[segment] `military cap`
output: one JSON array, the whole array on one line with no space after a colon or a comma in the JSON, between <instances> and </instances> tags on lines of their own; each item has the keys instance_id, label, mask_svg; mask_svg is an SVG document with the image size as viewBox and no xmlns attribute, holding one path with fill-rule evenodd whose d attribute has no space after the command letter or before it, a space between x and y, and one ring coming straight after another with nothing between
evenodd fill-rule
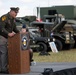
<instances>
[{"instance_id":1,"label":"military cap","mask_svg":"<svg viewBox=\"0 0 76 75\"><path fill-rule=\"evenodd\" d=\"M26 24L24 24L23 23L22 28L26 28Z\"/></svg>"},{"instance_id":2,"label":"military cap","mask_svg":"<svg viewBox=\"0 0 76 75\"><path fill-rule=\"evenodd\" d=\"M11 7L10 9L16 12L17 14L19 10L19 7Z\"/></svg>"}]
</instances>

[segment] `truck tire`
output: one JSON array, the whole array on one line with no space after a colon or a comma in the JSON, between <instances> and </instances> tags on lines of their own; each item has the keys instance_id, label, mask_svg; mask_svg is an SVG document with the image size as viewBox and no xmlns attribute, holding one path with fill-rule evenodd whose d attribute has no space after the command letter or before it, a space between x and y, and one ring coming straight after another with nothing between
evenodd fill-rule
<instances>
[{"instance_id":1,"label":"truck tire","mask_svg":"<svg viewBox=\"0 0 76 75\"><path fill-rule=\"evenodd\" d=\"M47 45L46 44L42 42L38 42L37 45L39 45L39 48L36 49L37 51L42 52L47 52Z\"/></svg>"},{"instance_id":2,"label":"truck tire","mask_svg":"<svg viewBox=\"0 0 76 75\"><path fill-rule=\"evenodd\" d=\"M62 47L62 42L60 40L56 39L55 43L58 51L61 51L63 46Z\"/></svg>"}]
</instances>

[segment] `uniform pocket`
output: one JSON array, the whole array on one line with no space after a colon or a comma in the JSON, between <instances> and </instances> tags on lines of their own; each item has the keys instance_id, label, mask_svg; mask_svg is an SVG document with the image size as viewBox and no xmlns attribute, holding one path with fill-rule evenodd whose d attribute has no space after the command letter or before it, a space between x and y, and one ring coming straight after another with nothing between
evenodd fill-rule
<instances>
[{"instance_id":1,"label":"uniform pocket","mask_svg":"<svg viewBox=\"0 0 76 75\"><path fill-rule=\"evenodd\" d=\"M0 45L3 45L7 44L7 39L2 36L0 36Z\"/></svg>"}]
</instances>

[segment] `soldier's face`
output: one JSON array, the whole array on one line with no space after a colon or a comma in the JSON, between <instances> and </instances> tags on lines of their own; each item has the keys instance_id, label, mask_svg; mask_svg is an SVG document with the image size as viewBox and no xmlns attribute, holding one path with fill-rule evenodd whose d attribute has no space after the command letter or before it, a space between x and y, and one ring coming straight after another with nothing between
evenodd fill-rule
<instances>
[{"instance_id":1,"label":"soldier's face","mask_svg":"<svg viewBox=\"0 0 76 75\"><path fill-rule=\"evenodd\" d=\"M17 14L17 12L13 11L12 10L12 15L10 15L14 18L16 18Z\"/></svg>"}]
</instances>

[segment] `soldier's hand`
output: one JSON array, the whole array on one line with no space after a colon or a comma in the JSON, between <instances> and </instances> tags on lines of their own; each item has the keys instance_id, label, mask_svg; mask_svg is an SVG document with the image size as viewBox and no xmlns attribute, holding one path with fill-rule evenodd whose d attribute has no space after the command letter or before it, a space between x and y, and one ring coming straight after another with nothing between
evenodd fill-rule
<instances>
[{"instance_id":1,"label":"soldier's hand","mask_svg":"<svg viewBox=\"0 0 76 75\"><path fill-rule=\"evenodd\" d=\"M9 38L10 37L13 37L15 34L13 31L12 33L8 33Z\"/></svg>"}]
</instances>

